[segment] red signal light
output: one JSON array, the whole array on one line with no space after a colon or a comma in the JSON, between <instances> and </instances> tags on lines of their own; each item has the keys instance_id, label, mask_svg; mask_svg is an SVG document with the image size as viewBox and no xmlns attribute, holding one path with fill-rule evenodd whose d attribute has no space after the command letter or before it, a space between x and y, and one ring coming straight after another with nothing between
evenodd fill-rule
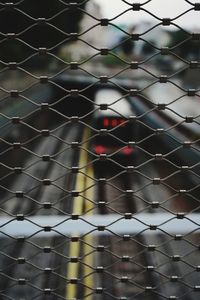
<instances>
[{"instance_id":1,"label":"red signal light","mask_svg":"<svg viewBox=\"0 0 200 300\"><path fill-rule=\"evenodd\" d=\"M103 121L103 126L105 127L109 127L113 128L119 125L121 126L119 127L124 127L125 125L125 121L124 119L112 118L104 118Z\"/></svg>"},{"instance_id":2,"label":"red signal light","mask_svg":"<svg viewBox=\"0 0 200 300\"><path fill-rule=\"evenodd\" d=\"M122 151L125 155L129 155L133 153L133 149L128 147L125 147Z\"/></svg>"},{"instance_id":3,"label":"red signal light","mask_svg":"<svg viewBox=\"0 0 200 300\"><path fill-rule=\"evenodd\" d=\"M109 119L105 118L103 121L103 123L104 127L108 127L109 125Z\"/></svg>"},{"instance_id":4,"label":"red signal light","mask_svg":"<svg viewBox=\"0 0 200 300\"><path fill-rule=\"evenodd\" d=\"M116 119L112 119L111 122L111 127L116 127L118 124L118 120Z\"/></svg>"},{"instance_id":5,"label":"red signal light","mask_svg":"<svg viewBox=\"0 0 200 300\"><path fill-rule=\"evenodd\" d=\"M105 147L101 146L102 145L98 145L94 147L96 148L94 149L96 154L100 155L98 154L104 154L105 152Z\"/></svg>"}]
</instances>

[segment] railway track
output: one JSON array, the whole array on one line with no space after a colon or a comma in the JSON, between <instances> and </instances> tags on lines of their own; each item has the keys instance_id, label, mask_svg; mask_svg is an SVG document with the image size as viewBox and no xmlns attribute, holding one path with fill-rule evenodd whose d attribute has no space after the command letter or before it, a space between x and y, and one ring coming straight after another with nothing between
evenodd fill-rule
<instances>
[{"instance_id":1,"label":"railway track","mask_svg":"<svg viewBox=\"0 0 200 300\"><path fill-rule=\"evenodd\" d=\"M97 236L89 233L79 236L75 229L71 236L64 236L44 238L37 238L37 233L30 237L14 237L8 236L3 239L0 247L2 271L0 285L2 299L25 298L32 294L31 299L70 299L74 298L92 300L114 299L159 300L165 297L180 297L184 300L198 300L198 295L195 291L194 285L198 288L199 276L197 263L198 259L198 234L192 234L188 237L178 235L174 236L164 232L152 234L148 231L144 233L139 232L132 234L112 232L109 234ZM87 216L97 214L106 215L113 214L118 218L131 218L136 215L138 219L143 212L149 213L150 218L149 223L153 225L153 216L164 211L181 212L187 207L188 211L195 209L185 205L188 201L186 193L175 193L176 188L181 189L178 173L171 178L166 174L164 165L160 166L153 162L147 165L142 157L136 161L136 169L129 173L124 167L119 173L114 170L100 171L100 179L97 168L94 177L92 165L87 166L88 158L87 151L82 150L83 156L80 160L81 172L76 175L66 171L65 166L77 165L77 157L74 149L70 149L66 157L66 144L64 143L50 153L59 153L59 164L50 163L47 169L43 168L45 164L35 164L32 157L28 164L32 177L27 181L22 177L18 182L14 177L14 184L8 187L9 192L6 196L4 203L4 211L8 211L12 214L24 214L28 216L49 214L53 216L65 214ZM28 189L27 185L36 187L31 189L29 197L38 201L27 201L19 207L19 199L11 196L11 191ZM40 186L36 183L34 178L39 176L43 178L50 178L55 185ZM69 141L76 140L75 136L79 130L71 131L71 138L61 131L61 139ZM46 154L49 145L44 143L38 146L38 156ZM152 184L152 178L164 178L163 184ZM47 203L47 199L54 206L50 210L43 207L41 203ZM73 198L67 194L67 190L73 191ZM171 189L167 188L167 184L174 187ZM59 200L55 202L55 196Z\"/></svg>"},{"instance_id":2,"label":"railway track","mask_svg":"<svg viewBox=\"0 0 200 300\"><path fill-rule=\"evenodd\" d=\"M71 127L66 132L64 127L57 134L56 140L54 137L48 137L36 146L34 153L32 151L26 162L23 163L23 167L20 166L10 170L10 175L8 171L7 176L4 176L4 181L6 177L10 179L6 185L4 195L1 200L1 204L2 212L8 212L12 215L19 214L29 215L38 213L39 214L44 214L43 203L47 201L52 203L54 207L58 207L58 209L62 209L63 201L59 202L60 206L55 203L54 204L55 198L60 200L62 194L67 194L67 187L63 182L68 181L66 178L70 173L70 168L76 158L77 160L77 152L71 148L70 144L75 140L79 139L78 135L81 135L81 128ZM60 213L56 211L55 214ZM22 199L23 197L23 201L19 201ZM51 182L46 182L48 180Z\"/></svg>"},{"instance_id":3,"label":"railway track","mask_svg":"<svg viewBox=\"0 0 200 300\"><path fill-rule=\"evenodd\" d=\"M51 143L51 138L44 139L42 143L37 145L35 151L36 155L30 155L28 160L24 164L25 173L14 175L1 202L1 212L2 216L9 214L11 216L23 216L58 215L64 213L71 213L71 203L69 193L73 188L75 176L71 176L70 167L78 158L78 153L69 146L71 142L80 138L81 134L81 128L74 126L65 131L64 128L57 133L57 143ZM67 256L69 245L69 241L61 237L52 237L38 238L36 233L32 236L27 237L23 236L14 237L12 236L5 236L1 242L0 253L1 274L0 287L2 299L30 299L30 294L32 299L44 299L45 295L49 296L49 299L58 299L65 293L66 279L66 264L68 263ZM51 180L52 185L42 185L42 178L47 178ZM40 161L42 157L52 156L52 161ZM56 162L53 160L56 156ZM63 269L63 260L65 266Z\"/></svg>"},{"instance_id":4,"label":"railway track","mask_svg":"<svg viewBox=\"0 0 200 300\"><path fill-rule=\"evenodd\" d=\"M195 264L195 259L198 259L197 242L198 234L191 234L190 241L184 236L178 234L174 236L169 233L160 231L156 234L151 234L149 230L145 234L140 232L132 235L128 234L120 235L114 232L110 235L101 237L99 241L104 251L99 254L100 265L104 266L106 275L101 277L101 283L104 288L104 295L101 299L113 299L113 297L120 299L162 299L167 295L173 299L177 297L181 297L181 299L198 299L198 295L193 292L197 286L200 279ZM175 171L171 177L166 175L166 168L164 162L159 168L157 162L147 166L140 161L136 162L139 167L132 175L122 171L120 175L104 174L107 179L101 179L98 188L98 198L97 202L102 202L102 206L99 213L104 214L117 214L119 218L130 215L135 216L140 220L140 215L144 212L149 213L149 222L153 225L153 218L154 214L162 214L163 211L168 211L174 214L183 212L188 213L194 210L194 201L189 204L187 195L176 192L181 189L181 185L185 186L189 185L188 181L184 183L183 179L181 174ZM152 178L163 178L163 184L152 185ZM152 230L155 230L152 225Z\"/></svg>"},{"instance_id":5,"label":"railway track","mask_svg":"<svg viewBox=\"0 0 200 300\"><path fill-rule=\"evenodd\" d=\"M132 236L128 234L121 236L114 233L110 238L110 236L105 239L105 237L100 238L100 244L104 245L105 249L104 252L99 259L104 266L107 274L102 283L105 289L104 299L111 299L114 297L119 297L119 299L126 299L126 297L134 297L134 299L143 299L140 297L144 296L144 286L152 286L152 280L149 272L146 272L147 260L145 255L144 242L140 236ZM104 198L98 199L102 201L106 202L105 210L100 212L104 214L115 213L120 215L118 217L137 212L137 199L134 199L131 192L133 187L132 183L134 179L131 174L123 174L120 176L116 176L112 177L108 175L113 180L108 180L106 185L104 183L104 190L101 194L101 198L104 193Z\"/></svg>"}]
</instances>

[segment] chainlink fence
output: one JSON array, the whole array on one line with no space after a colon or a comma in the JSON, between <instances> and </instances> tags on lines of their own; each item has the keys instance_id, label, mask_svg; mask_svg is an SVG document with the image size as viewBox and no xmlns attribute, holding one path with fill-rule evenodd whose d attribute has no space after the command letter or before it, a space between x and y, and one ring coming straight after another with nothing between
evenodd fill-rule
<instances>
[{"instance_id":1,"label":"chainlink fence","mask_svg":"<svg viewBox=\"0 0 200 300\"><path fill-rule=\"evenodd\" d=\"M200 296L200 224L199 211L200 165L199 161L200 81L200 25L199 21L200 3L192 0L152 0L136 2L121 0L89 0L73 2L65 0L23 0L14 2L0 1L0 158L1 213L0 222L0 299L26 300L39 299L138 299L172 299L197 300Z\"/></svg>"}]
</instances>

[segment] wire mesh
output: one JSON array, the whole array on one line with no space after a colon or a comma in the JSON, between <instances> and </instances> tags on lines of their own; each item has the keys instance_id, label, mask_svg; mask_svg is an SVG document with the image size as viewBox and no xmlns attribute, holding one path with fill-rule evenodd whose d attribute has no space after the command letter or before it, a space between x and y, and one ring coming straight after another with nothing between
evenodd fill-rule
<instances>
[{"instance_id":1,"label":"wire mesh","mask_svg":"<svg viewBox=\"0 0 200 300\"><path fill-rule=\"evenodd\" d=\"M192 300L199 299L200 285L199 242L199 195L200 181L199 156L200 86L199 82L200 50L200 29L198 20L200 9L200 2L182 0L175 2L154 0L135 2L123 0L116 1L90 0L72 2L65 0L43 1L21 0L12 2L0 1L0 158L1 215L0 222L0 264L1 268L0 291L1 299L135 299L177 299Z\"/></svg>"}]
</instances>

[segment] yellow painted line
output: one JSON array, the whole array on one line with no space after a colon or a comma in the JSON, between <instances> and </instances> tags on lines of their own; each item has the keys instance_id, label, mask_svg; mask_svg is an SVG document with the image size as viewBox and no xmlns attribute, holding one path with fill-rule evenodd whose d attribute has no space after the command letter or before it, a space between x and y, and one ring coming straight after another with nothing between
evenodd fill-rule
<instances>
[{"instance_id":1,"label":"yellow painted line","mask_svg":"<svg viewBox=\"0 0 200 300\"><path fill-rule=\"evenodd\" d=\"M70 262L68 263L68 267L67 278L78 278L79 264L78 260L77 262ZM80 255L80 242L78 241L71 241L70 244L69 253L69 257L77 257L77 259ZM74 198L74 204L73 213L76 214L81 215L83 212L83 197L79 196ZM73 283L69 283L67 287L66 294L66 299L74 299L76 298L77 290L77 284ZM85 184L85 179L82 174L78 173L77 176L76 187L76 191L79 191L84 190ZM76 233L73 235L78 236Z\"/></svg>"},{"instance_id":2,"label":"yellow painted line","mask_svg":"<svg viewBox=\"0 0 200 300\"><path fill-rule=\"evenodd\" d=\"M69 264L68 262L68 269L67 278L73 279L78 277L78 268L79 264L78 262L74 263L70 262ZM72 299L76 299L77 289L77 284L68 283L66 293L66 298L67 300ZM79 257L80 251L80 242L78 241L74 242L70 242L69 255L69 257Z\"/></svg>"},{"instance_id":3,"label":"yellow painted line","mask_svg":"<svg viewBox=\"0 0 200 300\"><path fill-rule=\"evenodd\" d=\"M74 197L73 210L73 214L83 215L84 203L84 191L83 194L78 195L78 197ZM78 260L75 262L70 262L68 263L67 272L67 279L79 278L78 277L79 272L78 274L80 264L79 264ZM80 192L84 190L86 186L86 181L87 177L83 174L78 172L76 180L75 191ZM69 247L69 257L75 257L79 258L80 254L80 242L78 241L71 241ZM67 300L71 299L76 299L77 293L77 283L68 283L66 289L66 297L65 297ZM83 149L80 150L79 168L87 164L88 160L88 153ZM89 130L86 128L83 135L83 141L88 139L89 135ZM82 170L84 174L85 172L85 168ZM77 235L78 237L78 234L74 234Z\"/></svg>"},{"instance_id":4,"label":"yellow painted line","mask_svg":"<svg viewBox=\"0 0 200 300\"><path fill-rule=\"evenodd\" d=\"M84 299L91 300L93 297L92 293L92 289L94 285L94 275L92 274L90 275L93 271L91 267L89 267L94 265L93 256L93 248L89 245L93 245L93 240L94 238L90 235L91 236L86 235L84 239L84 246L83 253L85 257L84 258L84 271L83 269L84 280L83 282L86 287L84 290ZM94 205L92 202L87 200L87 199L91 199L90 200L94 199L94 186L92 186L93 182L92 178L94 178L94 174L92 166L90 165L87 169L87 175L90 177L87 177L87 187L91 186L92 187L88 189L85 194L86 199L85 208L86 211L90 211L86 214L93 214L93 211Z\"/></svg>"}]
</instances>

